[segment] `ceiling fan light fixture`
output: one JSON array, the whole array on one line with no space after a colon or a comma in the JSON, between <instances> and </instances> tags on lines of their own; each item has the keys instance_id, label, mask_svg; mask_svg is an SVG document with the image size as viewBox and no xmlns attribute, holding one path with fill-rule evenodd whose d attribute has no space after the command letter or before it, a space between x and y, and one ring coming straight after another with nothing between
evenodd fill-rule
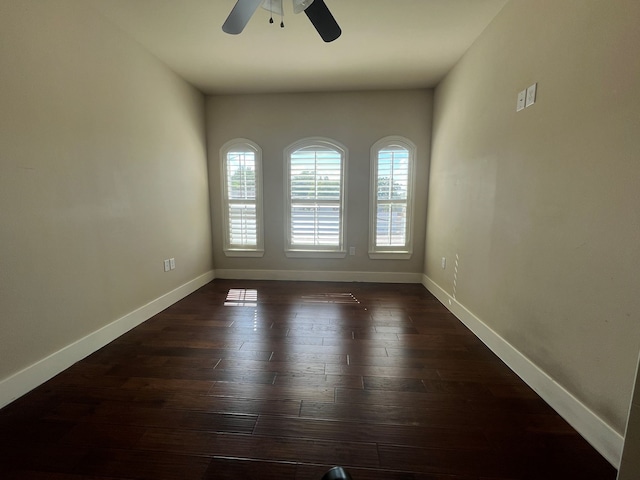
<instances>
[{"instance_id":1,"label":"ceiling fan light fixture","mask_svg":"<svg viewBox=\"0 0 640 480\"><path fill-rule=\"evenodd\" d=\"M297 14L302 12L312 4L314 0L292 0L294 13Z\"/></svg>"},{"instance_id":2,"label":"ceiling fan light fixture","mask_svg":"<svg viewBox=\"0 0 640 480\"><path fill-rule=\"evenodd\" d=\"M271 13L269 23L274 24L273 15L274 13L281 16L280 26L284 28L284 23L283 18L284 14L283 5L283 0L237 0L235 5L223 25L222 30L226 33L233 34L237 34L241 33L259 6L261 6ZM323 0L292 0L295 13L304 12L312 24L323 40L328 43L335 40L340 36L342 32L339 26Z\"/></svg>"},{"instance_id":3,"label":"ceiling fan light fixture","mask_svg":"<svg viewBox=\"0 0 640 480\"><path fill-rule=\"evenodd\" d=\"M283 4L283 0L264 0L263 5L262 3L262 8L268 11L272 14L274 14L282 17L284 14Z\"/></svg>"}]
</instances>

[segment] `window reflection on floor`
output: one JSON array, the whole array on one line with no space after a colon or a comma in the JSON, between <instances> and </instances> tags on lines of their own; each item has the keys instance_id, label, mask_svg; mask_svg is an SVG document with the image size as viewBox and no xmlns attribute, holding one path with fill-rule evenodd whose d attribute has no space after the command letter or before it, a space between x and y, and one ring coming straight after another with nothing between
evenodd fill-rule
<instances>
[{"instance_id":1,"label":"window reflection on floor","mask_svg":"<svg viewBox=\"0 0 640 480\"><path fill-rule=\"evenodd\" d=\"M225 306L234 306L257 307L257 289L229 289L224 305Z\"/></svg>"}]
</instances>

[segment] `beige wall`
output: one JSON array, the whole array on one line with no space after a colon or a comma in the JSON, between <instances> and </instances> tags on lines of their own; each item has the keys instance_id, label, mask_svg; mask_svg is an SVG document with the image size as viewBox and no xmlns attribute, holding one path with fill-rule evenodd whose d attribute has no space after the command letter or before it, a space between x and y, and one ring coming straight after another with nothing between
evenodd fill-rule
<instances>
[{"instance_id":1,"label":"beige wall","mask_svg":"<svg viewBox=\"0 0 640 480\"><path fill-rule=\"evenodd\" d=\"M1 380L202 274L212 269L205 141L203 96L101 18L81 1L58 0L54 2L23 0L0 3L0 246L0 376ZM171 256L176 258L177 269L164 274L162 260Z\"/></svg>"},{"instance_id":2,"label":"beige wall","mask_svg":"<svg viewBox=\"0 0 640 480\"><path fill-rule=\"evenodd\" d=\"M263 166L265 217L265 254L263 258L233 258L224 256L221 228L213 228L214 254L216 269L265 270L388 272L406 272L421 273L423 265L425 220L430 144L432 93L429 89L409 91L305 94L216 96L207 97L208 151L213 225L221 225L222 220L220 188L220 148L225 142L240 137L249 139L257 143L263 150ZM347 181L347 209L346 246L356 246L356 255L340 259L311 260L286 258L284 252L284 149L295 141L312 136L328 137L345 145L348 150ZM414 254L410 260L369 260L368 255L370 148L377 140L389 135L400 135L408 138L417 145L416 180L416 210L414 229Z\"/></svg>"},{"instance_id":3,"label":"beige wall","mask_svg":"<svg viewBox=\"0 0 640 480\"><path fill-rule=\"evenodd\" d=\"M632 390L640 342L640 164L637 157L640 151L640 31L637 26L640 4L635 0L516 0L509 3L436 90L425 265L425 274L452 295L454 291L454 269L440 267L441 257L459 258L456 299L618 432L623 433ZM533 106L516 114L517 92L538 81L538 100Z\"/></svg>"}]
</instances>

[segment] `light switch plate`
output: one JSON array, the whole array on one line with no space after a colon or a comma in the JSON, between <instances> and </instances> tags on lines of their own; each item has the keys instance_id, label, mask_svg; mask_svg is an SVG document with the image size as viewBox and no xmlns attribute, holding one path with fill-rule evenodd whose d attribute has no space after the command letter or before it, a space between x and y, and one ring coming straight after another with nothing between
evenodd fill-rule
<instances>
[{"instance_id":1,"label":"light switch plate","mask_svg":"<svg viewBox=\"0 0 640 480\"><path fill-rule=\"evenodd\" d=\"M169 259L170 263L170 269L173 270L175 269L175 258L171 258Z\"/></svg>"},{"instance_id":2,"label":"light switch plate","mask_svg":"<svg viewBox=\"0 0 640 480\"><path fill-rule=\"evenodd\" d=\"M537 83L534 83L534 84L528 87L526 91L526 100L525 107L528 107L534 104L536 99Z\"/></svg>"},{"instance_id":3,"label":"light switch plate","mask_svg":"<svg viewBox=\"0 0 640 480\"><path fill-rule=\"evenodd\" d=\"M518 93L516 111L518 112L524 109L525 107L526 90L523 90Z\"/></svg>"}]
</instances>

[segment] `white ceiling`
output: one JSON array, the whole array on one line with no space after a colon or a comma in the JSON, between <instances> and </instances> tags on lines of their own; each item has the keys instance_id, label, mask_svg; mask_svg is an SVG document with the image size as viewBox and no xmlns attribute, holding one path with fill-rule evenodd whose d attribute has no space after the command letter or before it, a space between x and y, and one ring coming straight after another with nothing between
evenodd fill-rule
<instances>
[{"instance_id":1,"label":"white ceiling","mask_svg":"<svg viewBox=\"0 0 640 480\"><path fill-rule=\"evenodd\" d=\"M342 29L342 36L332 43L324 43L304 13L293 15L291 0L285 0L285 29L280 29L278 17L273 25L268 23L269 12L259 8L241 35L229 35L222 32L221 25L235 4L235 0L87 0L100 12L141 44L186 80L205 93L214 94L421 88L435 86L458 60L509 0L324 0Z\"/></svg>"}]
</instances>

